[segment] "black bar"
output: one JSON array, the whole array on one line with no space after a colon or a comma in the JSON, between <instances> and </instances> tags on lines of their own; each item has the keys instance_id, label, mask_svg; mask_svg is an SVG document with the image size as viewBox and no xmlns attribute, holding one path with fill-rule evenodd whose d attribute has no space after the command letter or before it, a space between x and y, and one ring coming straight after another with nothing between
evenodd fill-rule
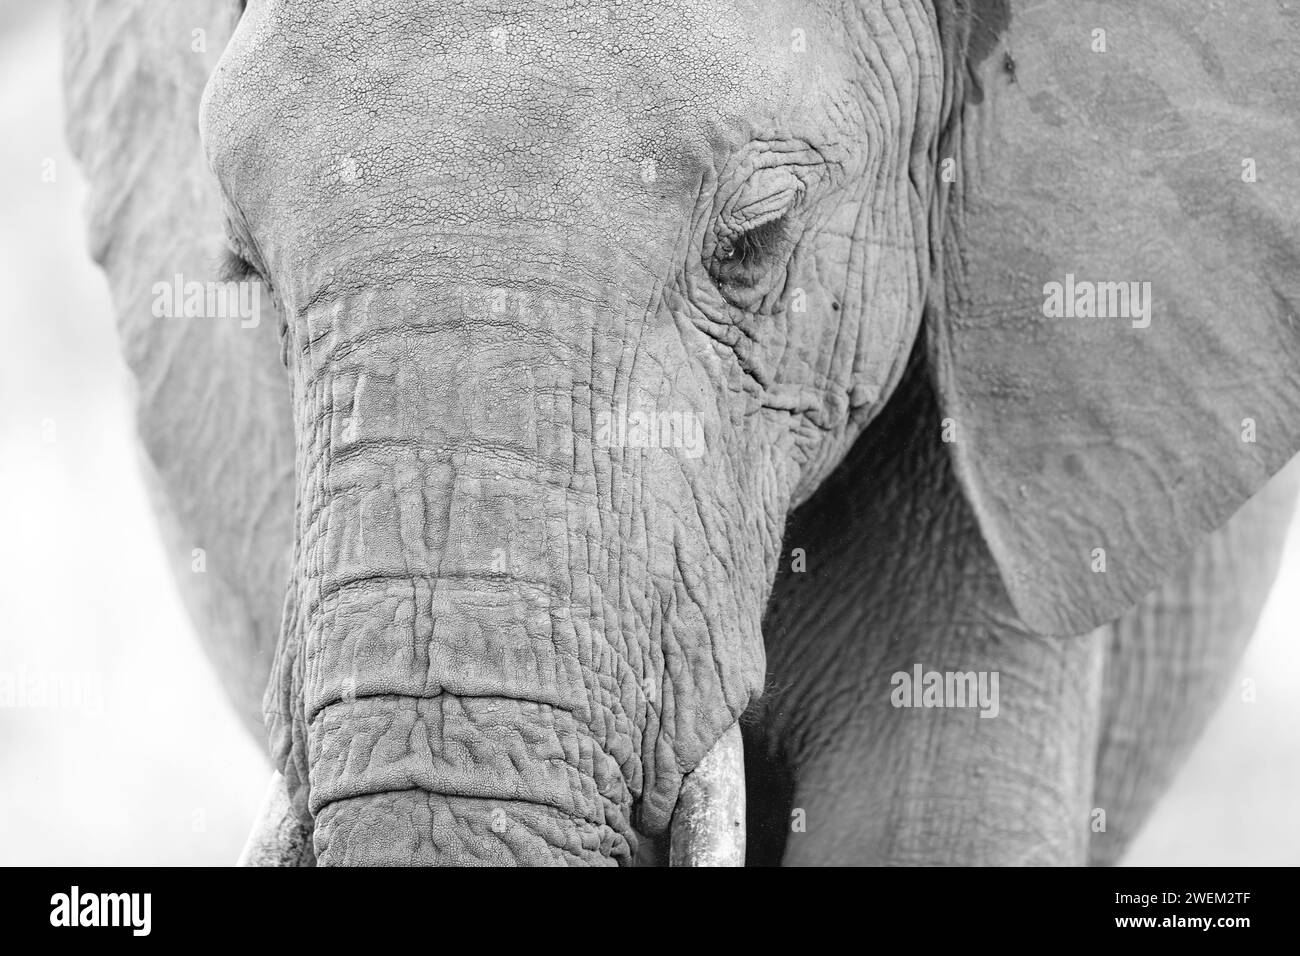
<instances>
[{"instance_id":1,"label":"black bar","mask_svg":"<svg viewBox=\"0 0 1300 956\"><path fill-rule=\"evenodd\" d=\"M0 873L8 887L0 896L0 920L16 940L33 933L94 943L111 936L129 944L150 940L256 944L275 938L295 947L368 936L375 948L387 939L444 940L448 925L489 934L492 944L556 934L560 924L614 941L620 924L651 941L659 932L681 941L686 925L697 924L705 937L726 932L723 922L739 921L734 939L783 927L806 947L813 937L841 935L873 949L885 940L913 941L920 953L947 940L1053 942L1101 939L1148 945L1203 939L1223 948L1262 934L1270 938L1294 928L1294 874L1285 869L1014 869L806 870L779 872L705 872L661 881L648 871L572 874L531 871L397 870L271 872L230 869L48 868L7 870ZM54 926L52 920L65 922L73 885L82 907L129 914L118 927ZM86 904L88 895L149 893L149 935L138 934L145 898ZM528 908L536 908L545 921L527 919ZM1185 921L1211 919L1209 928Z\"/></svg>"}]
</instances>

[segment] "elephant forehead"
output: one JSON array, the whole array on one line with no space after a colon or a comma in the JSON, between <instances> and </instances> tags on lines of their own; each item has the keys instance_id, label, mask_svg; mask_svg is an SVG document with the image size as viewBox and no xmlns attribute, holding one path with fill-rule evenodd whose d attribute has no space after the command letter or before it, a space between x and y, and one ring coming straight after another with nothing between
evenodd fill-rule
<instances>
[{"instance_id":1,"label":"elephant forehead","mask_svg":"<svg viewBox=\"0 0 1300 956\"><path fill-rule=\"evenodd\" d=\"M571 3L284 2L251 4L205 95L203 125L207 151L228 195L251 219L274 223L280 245L350 243L357 234L426 227L491 229L493 223L508 224L513 235L572 229L612 238L632 223L651 224L662 218L665 231L698 201L701 181L761 123L799 95L782 45L789 32L771 17L685 2L588 6Z\"/></svg>"},{"instance_id":2,"label":"elephant forehead","mask_svg":"<svg viewBox=\"0 0 1300 956\"><path fill-rule=\"evenodd\" d=\"M272 116L290 142L307 140L334 125L383 133L390 123L414 124L434 132L440 119L477 119L485 146L511 145L539 134L567 147L594 142L600 150L635 149L637 137L650 136L680 147L710 145L728 118L770 113L810 65L789 56L786 26L761 6L742 15L730 4L703 4L689 0L597 6L573 3L462 3L270 1L249 10L228 56L226 82L256 95L242 107ZM304 95L323 109L303 109Z\"/></svg>"},{"instance_id":3,"label":"elephant forehead","mask_svg":"<svg viewBox=\"0 0 1300 956\"><path fill-rule=\"evenodd\" d=\"M772 2L673 0L659 3L485 2L430 4L399 0L265 0L250 5L205 94L203 124L206 149L227 195L258 239L284 249L356 247L358 236L395 236L415 230L506 231L523 245L556 232L568 241L643 244L679 234L720 172L743 145L795 120L810 138L854 137L865 120L897 114L894 75L914 70L905 54L926 19L884 16L885 1L858 25L855 41L837 33L830 3L792 10ZM834 64L858 59L806 54L804 33L819 51L871 48L874 76L856 72L850 84ZM889 129L871 139L877 149L887 148ZM862 104L844 90L869 89Z\"/></svg>"}]
</instances>

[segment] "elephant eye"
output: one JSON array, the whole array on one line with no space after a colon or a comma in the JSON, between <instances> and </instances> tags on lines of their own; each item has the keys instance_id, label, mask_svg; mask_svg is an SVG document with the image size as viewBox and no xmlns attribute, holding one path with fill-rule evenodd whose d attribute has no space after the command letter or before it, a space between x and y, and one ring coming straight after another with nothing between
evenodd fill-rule
<instances>
[{"instance_id":1,"label":"elephant eye","mask_svg":"<svg viewBox=\"0 0 1300 956\"><path fill-rule=\"evenodd\" d=\"M784 282L785 271L799 235L797 211L804 205L808 183L802 177L808 175L784 165L772 165L746 171L737 175L733 185L722 190L714 224L705 243L704 257L707 270L718 290L729 304L745 311L761 310L769 300L774 301Z\"/></svg>"},{"instance_id":2,"label":"elephant eye","mask_svg":"<svg viewBox=\"0 0 1300 956\"><path fill-rule=\"evenodd\" d=\"M758 308L769 292L779 286L793 243L795 229L785 214L776 214L753 224L734 227L721 226L716 233L708 263L708 271L724 298L735 307L747 310Z\"/></svg>"},{"instance_id":3,"label":"elephant eye","mask_svg":"<svg viewBox=\"0 0 1300 956\"><path fill-rule=\"evenodd\" d=\"M248 280L261 280L262 276L255 266L245 258L234 250L226 248L223 252L219 270L219 277L222 282L238 282Z\"/></svg>"},{"instance_id":4,"label":"elephant eye","mask_svg":"<svg viewBox=\"0 0 1300 956\"><path fill-rule=\"evenodd\" d=\"M765 253L777 247L784 234L786 224L783 215L719 238L714 249L714 260L719 266L729 267L735 271L758 266Z\"/></svg>"}]
</instances>

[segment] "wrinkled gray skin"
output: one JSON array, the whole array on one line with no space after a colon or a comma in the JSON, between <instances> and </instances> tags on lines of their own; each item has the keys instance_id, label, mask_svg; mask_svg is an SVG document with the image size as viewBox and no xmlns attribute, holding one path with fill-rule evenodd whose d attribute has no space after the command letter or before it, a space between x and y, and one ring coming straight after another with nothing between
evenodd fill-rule
<instances>
[{"instance_id":1,"label":"wrinkled gray skin","mask_svg":"<svg viewBox=\"0 0 1300 956\"><path fill-rule=\"evenodd\" d=\"M1285 154L1297 139L1289 89L1249 84L1282 64L1295 26L1262 3L1255 24L1199 23L1158 2L1147 20L1097 3L1115 59L1087 61L1094 23L1069 3L921 0L428 4L392 0L100 1L73 5L69 37L70 136L91 180L92 248L113 283L127 356L138 378L146 465L202 636L243 714L265 714L272 755L322 864L415 863L624 864L656 855L687 774L738 719L746 735L751 863L1072 863L1116 861L1219 701L1273 579L1296 481L1267 481L1295 452L1300 415L1287 266L1299 261L1288 172L1230 200L1242 149ZM1045 326L1040 287L1065 275L1155 280L1169 305L1144 336L1124 322ZM269 292L259 325L150 316L152 282L212 278L224 246L249 263ZM1000 673L1000 715L892 707L890 674L924 668ZM698 421L703 449L611 444L607 422L640 410ZM1229 102L1261 87L1249 116L1271 140L1202 150L1225 111L1187 109L1181 91ZM1159 63L1137 45L1170 36L1198 41ZM1259 420L1258 442L1241 441L1242 418Z\"/></svg>"}]
</instances>

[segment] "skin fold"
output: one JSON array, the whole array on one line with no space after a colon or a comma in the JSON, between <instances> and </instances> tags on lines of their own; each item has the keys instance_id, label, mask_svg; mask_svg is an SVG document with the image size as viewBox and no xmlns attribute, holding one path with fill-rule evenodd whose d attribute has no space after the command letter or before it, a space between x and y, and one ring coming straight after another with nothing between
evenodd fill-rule
<instances>
[{"instance_id":1,"label":"skin fold","mask_svg":"<svg viewBox=\"0 0 1300 956\"><path fill-rule=\"evenodd\" d=\"M684 781L738 721L745 737L751 863L1113 863L1213 710L1272 583L1295 480L1270 480L1300 447L1293 313L1296 195L1275 157L1298 139L1287 80L1238 102L1287 60L1293 21L1261 2L1255 18L1198 19L1165 2L1139 14L1112 4L906 1L413 4L396 0L88 0L68 8L69 135L90 181L90 248L109 278L138 395L145 469L199 634L241 713L262 732L319 864L628 864L662 859ZM1065 275L1153 283L1153 321L1045 319L1042 289ZM257 322L158 317L153 286L175 275L206 282L231 269L263 292ZM896 706L891 679L915 667L998 675L998 714ZM1269 176L1240 180L1242 138ZM1228 111L1244 126L1232 143L1213 132Z\"/></svg>"}]
</instances>

